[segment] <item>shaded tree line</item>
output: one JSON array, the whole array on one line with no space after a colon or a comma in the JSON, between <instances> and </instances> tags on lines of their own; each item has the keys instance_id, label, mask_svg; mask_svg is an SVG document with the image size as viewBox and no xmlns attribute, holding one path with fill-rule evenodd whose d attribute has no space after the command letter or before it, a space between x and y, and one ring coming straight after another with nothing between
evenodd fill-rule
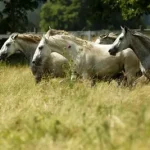
<instances>
[{"instance_id":1,"label":"shaded tree line","mask_svg":"<svg viewBox=\"0 0 150 150\"><path fill-rule=\"evenodd\" d=\"M88 30L109 29L117 29L122 25L126 25L132 28L136 28L143 24L141 17L144 14L149 14L150 12L150 5L149 1L145 0L112 0L48 0L43 6L41 10L41 19L40 26L43 31L47 30L49 25L53 28L56 28L68 30Z\"/></svg>"},{"instance_id":2,"label":"shaded tree line","mask_svg":"<svg viewBox=\"0 0 150 150\"><path fill-rule=\"evenodd\" d=\"M32 11L36 8L37 8L40 1L45 1L43 0L0 0L0 2L3 2L4 4L4 8L0 13L0 33L5 33L9 31L10 32L22 32L27 30L28 21L27 16L27 11Z\"/></svg>"},{"instance_id":3,"label":"shaded tree line","mask_svg":"<svg viewBox=\"0 0 150 150\"><path fill-rule=\"evenodd\" d=\"M41 18L40 25L39 25L42 31L46 31L48 28L50 26L57 29L72 30L87 30L110 29L118 29L122 25L127 25L132 28L136 28L142 25L142 21L141 17L144 14L150 14L150 4L148 0L109 0L0 0L0 2L3 2L5 7L0 13L0 33L13 32L25 32L27 29L28 20L27 17L27 11L32 11L38 7L38 3L41 1L46 2L42 5L40 16Z\"/></svg>"}]
</instances>

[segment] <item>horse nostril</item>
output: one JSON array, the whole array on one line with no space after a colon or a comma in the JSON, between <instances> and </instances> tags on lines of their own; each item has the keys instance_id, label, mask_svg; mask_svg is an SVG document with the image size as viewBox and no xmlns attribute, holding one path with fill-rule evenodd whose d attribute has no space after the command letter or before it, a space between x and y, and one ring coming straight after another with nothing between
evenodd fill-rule
<instances>
[{"instance_id":1,"label":"horse nostril","mask_svg":"<svg viewBox=\"0 0 150 150\"><path fill-rule=\"evenodd\" d=\"M35 61L32 61L33 64L35 64Z\"/></svg>"},{"instance_id":2,"label":"horse nostril","mask_svg":"<svg viewBox=\"0 0 150 150\"><path fill-rule=\"evenodd\" d=\"M109 52L109 54L115 56L116 54L115 50L111 49L107 52Z\"/></svg>"},{"instance_id":3,"label":"horse nostril","mask_svg":"<svg viewBox=\"0 0 150 150\"><path fill-rule=\"evenodd\" d=\"M7 57L7 53L1 53L0 56L0 60L5 60Z\"/></svg>"},{"instance_id":4,"label":"horse nostril","mask_svg":"<svg viewBox=\"0 0 150 150\"><path fill-rule=\"evenodd\" d=\"M32 64L36 66L40 66L42 62L40 61L43 61L39 58L36 58L36 59L32 61Z\"/></svg>"},{"instance_id":5,"label":"horse nostril","mask_svg":"<svg viewBox=\"0 0 150 150\"><path fill-rule=\"evenodd\" d=\"M111 48L108 52L111 54L112 52Z\"/></svg>"}]
</instances>

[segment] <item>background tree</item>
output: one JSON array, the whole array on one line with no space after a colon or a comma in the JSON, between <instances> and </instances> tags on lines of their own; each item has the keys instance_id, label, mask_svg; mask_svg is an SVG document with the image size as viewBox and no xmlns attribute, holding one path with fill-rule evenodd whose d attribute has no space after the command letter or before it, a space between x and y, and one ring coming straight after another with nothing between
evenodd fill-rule
<instances>
[{"instance_id":1,"label":"background tree","mask_svg":"<svg viewBox=\"0 0 150 150\"><path fill-rule=\"evenodd\" d=\"M38 7L38 2L43 0L0 0L0 1L4 3L5 6L2 12L0 13L2 14L1 18L0 29L1 33L4 33L8 31L11 32L15 32L15 31L19 32L26 31L27 23L28 25L27 15L27 11L32 11L36 8Z\"/></svg>"},{"instance_id":2,"label":"background tree","mask_svg":"<svg viewBox=\"0 0 150 150\"><path fill-rule=\"evenodd\" d=\"M95 16L91 18L92 21L95 25L95 21L98 22L96 18L98 18L100 21L100 28L119 28L121 24L126 25L132 27L130 28L135 28L139 27L140 24L143 24L141 18L142 15L143 17L143 14L149 14L150 12L149 2L146 0L126 0L128 1L122 0L88 0L91 7L91 12L92 12L90 16L94 13L96 14Z\"/></svg>"},{"instance_id":3,"label":"background tree","mask_svg":"<svg viewBox=\"0 0 150 150\"><path fill-rule=\"evenodd\" d=\"M123 0L104 0L104 3L109 4L110 4L111 9L113 9L113 10L117 8L118 8L122 11L121 12L123 19L128 20L126 19L131 19L135 17L140 17L144 14L149 14L150 12L150 1L146 0L125 0L127 1Z\"/></svg>"},{"instance_id":4,"label":"background tree","mask_svg":"<svg viewBox=\"0 0 150 150\"><path fill-rule=\"evenodd\" d=\"M84 28L82 27L90 26L90 23L87 16L88 16L89 5L86 4L88 3L84 0L57 0L53 1L49 1L43 5L43 6L41 10L41 19L40 26L43 31L47 30L50 25L53 28L69 30L77 30L75 29L81 30Z\"/></svg>"},{"instance_id":5,"label":"background tree","mask_svg":"<svg viewBox=\"0 0 150 150\"><path fill-rule=\"evenodd\" d=\"M127 25L132 28L136 28L143 23L141 21L141 16L144 14L149 14L150 12L150 6L149 1L145 0L126 0L128 1L122 0L49 0L48 2L44 4L41 10L41 19L40 26L43 31L47 30L49 25L53 28L59 29L72 30L86 30L107 29L115 29L120 28L120 25Z\"/></svg>"}]
</instances>

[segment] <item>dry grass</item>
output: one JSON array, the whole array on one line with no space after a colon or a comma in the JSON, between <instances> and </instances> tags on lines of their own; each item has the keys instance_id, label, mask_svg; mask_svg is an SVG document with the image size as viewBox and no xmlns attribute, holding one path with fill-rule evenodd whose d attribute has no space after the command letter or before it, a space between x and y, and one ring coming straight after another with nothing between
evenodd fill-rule
<instances>
[{"instance_id":1,"label":"dry grass","mask_svg":"<svg viewBox=\"0 0 150 150\"><path fill-rule=\"evenodd\" d=\"M90 89L90 84L87 82L82 83L78 82L74 84L69 82L68 80L60 83L60 79L53 79L48 82L43 82L38 85L35 85L34 80L29 68L25 66L23 67L11 67L3 65L0 68L0 145L0 149L22 150L100 150L149 150L150 146L150 85L139 86L132 90L125 88L117 87L114 81L110 84L104 82L98 83L96 87Z\"/></svg>"}]
</instances>

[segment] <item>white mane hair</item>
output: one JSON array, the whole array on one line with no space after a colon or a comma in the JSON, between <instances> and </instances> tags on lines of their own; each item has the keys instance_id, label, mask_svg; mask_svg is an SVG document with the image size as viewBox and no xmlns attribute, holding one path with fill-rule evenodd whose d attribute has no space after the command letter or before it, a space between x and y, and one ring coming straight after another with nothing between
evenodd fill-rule
<instances>
[{"instance_id":1,"label":"white mane hair","mask_svg":"<svg viewBox=\"0 0 150 150\"><path fill-rule=\"evenodd\" d=\"M84 40L80 38L76 37L73 35L66 35L60 34L62 35L58 35L46 37L44 38L48 39L48 40L51 45L56 45L54 46L61 45L61 43L67 42L66 43L69 41L72 41L76 44L83 47L84 48L90 49L90 48L94 46L92 45L96 43L90 41Z\"/></svg>"},{"instance_id":2,"label":"white mane hair","mask_svg":"<svg viewBox=\"0 0 150 150\"><path fill-rule=\"evenodd\" d=\"M58 35L69 35L70 33L66 31L62 30L50 29L46 32L45 37L46 35L46 37Z\"/></svg>"}]
</instances>

